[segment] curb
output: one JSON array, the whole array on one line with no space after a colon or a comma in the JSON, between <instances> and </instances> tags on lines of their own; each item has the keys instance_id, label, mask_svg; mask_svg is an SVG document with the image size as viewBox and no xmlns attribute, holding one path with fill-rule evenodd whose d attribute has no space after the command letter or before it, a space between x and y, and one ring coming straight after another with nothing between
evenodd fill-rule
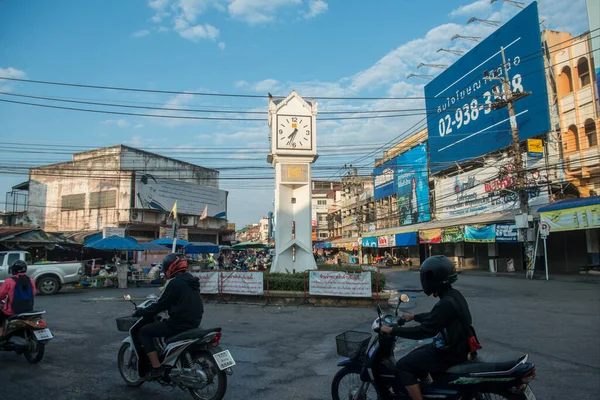
<instances>
[{"instance_id":1,"label":"curb","mask_svg":"<svg viewBox=\"0 0 600 400\"><path fill-rule=\"evenodd\" d=\"M477 276L497 278L508 278L517 279L528 280L524 274L494 273L472 270L462 270L458 272L467 276ZM600 284L600 276L590 276L586 278L576 277L577 276L569 277L555 276L549 275L549 281L572 283L577 283ZM541 281L545 281L545 276L539 275L534 275L532 280Z\"/></svg>"}]
</instances>

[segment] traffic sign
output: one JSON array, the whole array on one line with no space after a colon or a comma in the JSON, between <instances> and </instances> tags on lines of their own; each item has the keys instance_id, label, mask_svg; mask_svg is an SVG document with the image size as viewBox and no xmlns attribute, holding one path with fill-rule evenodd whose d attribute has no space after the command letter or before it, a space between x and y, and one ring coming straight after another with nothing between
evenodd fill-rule
<instances>
[{"instance_id":1,"label":"traffic sign","mask_svg":"<svg viewBox=\"0 0 600 400\"><path fill-rule=\"evenodd\" d=\"M544 239L548 237L550 233L550 224L546 221L542 221L540 224L540 236Z\"/></svg>"}]
</instances>

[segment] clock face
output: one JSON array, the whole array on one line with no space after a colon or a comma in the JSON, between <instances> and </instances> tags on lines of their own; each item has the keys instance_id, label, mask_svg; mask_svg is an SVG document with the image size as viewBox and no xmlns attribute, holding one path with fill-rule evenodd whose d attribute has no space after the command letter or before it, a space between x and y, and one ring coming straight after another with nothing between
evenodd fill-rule
<instances>
[{"instance_id":1,"label":"clock face","mask_svg":"<svg viewBox=\"0 0 600 400\"><path fill-rule=\"evenodd\" d=\"M312 150L312 118L309 116L305 116L277 115L277 149L296 150Z\"/></svg>"}]
</instances>

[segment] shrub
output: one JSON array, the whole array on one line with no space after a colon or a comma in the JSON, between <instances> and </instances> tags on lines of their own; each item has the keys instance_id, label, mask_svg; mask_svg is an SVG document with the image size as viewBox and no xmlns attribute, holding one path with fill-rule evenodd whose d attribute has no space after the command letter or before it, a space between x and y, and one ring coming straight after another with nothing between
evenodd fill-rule
<instances>
[{"instance_id":1,"label":"shrub","mask_svg":"<svg viewBox=\"0 0 600 400\"><path fill-rule=\"evenodd\" d=\"M305 290L304 283L304 273L293 273L289 274L285 273L270 273L268 274L264 274L264 289L267 290L267 278L269 281L268 290L287 291L295 291L302 292ZM379 285L377 285L376 276L376 272L372 272L372 291L374 294L377 290L377 286L380 292L384 290L386 282L386 277L382 274L379 275ZM319 270L354 272L360 272L363 270L359 267L347 267L325 268L331 266L319 266ZM309 281L307 276L307 285L306 290L309 291Z\"/></svg>"}]
</instances>

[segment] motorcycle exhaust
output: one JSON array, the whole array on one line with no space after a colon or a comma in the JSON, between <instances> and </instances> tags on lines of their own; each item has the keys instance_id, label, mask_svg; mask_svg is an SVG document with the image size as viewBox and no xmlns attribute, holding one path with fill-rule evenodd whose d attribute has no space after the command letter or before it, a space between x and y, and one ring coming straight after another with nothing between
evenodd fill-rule
<instances>
[{"instance_id":1,"label":"motorcycle exhaust","mask_svg":"<svg viewBox=\"0 0 600 400\"><path fill-rule=\"evenodd\" d=\"M208 384L208 380L207 376L205 372L199 369L185 368L180 369L172 369L170 376L172 381L180 385L193 389L201 389L205 388Z\"/></svg>"}]
</instances>

